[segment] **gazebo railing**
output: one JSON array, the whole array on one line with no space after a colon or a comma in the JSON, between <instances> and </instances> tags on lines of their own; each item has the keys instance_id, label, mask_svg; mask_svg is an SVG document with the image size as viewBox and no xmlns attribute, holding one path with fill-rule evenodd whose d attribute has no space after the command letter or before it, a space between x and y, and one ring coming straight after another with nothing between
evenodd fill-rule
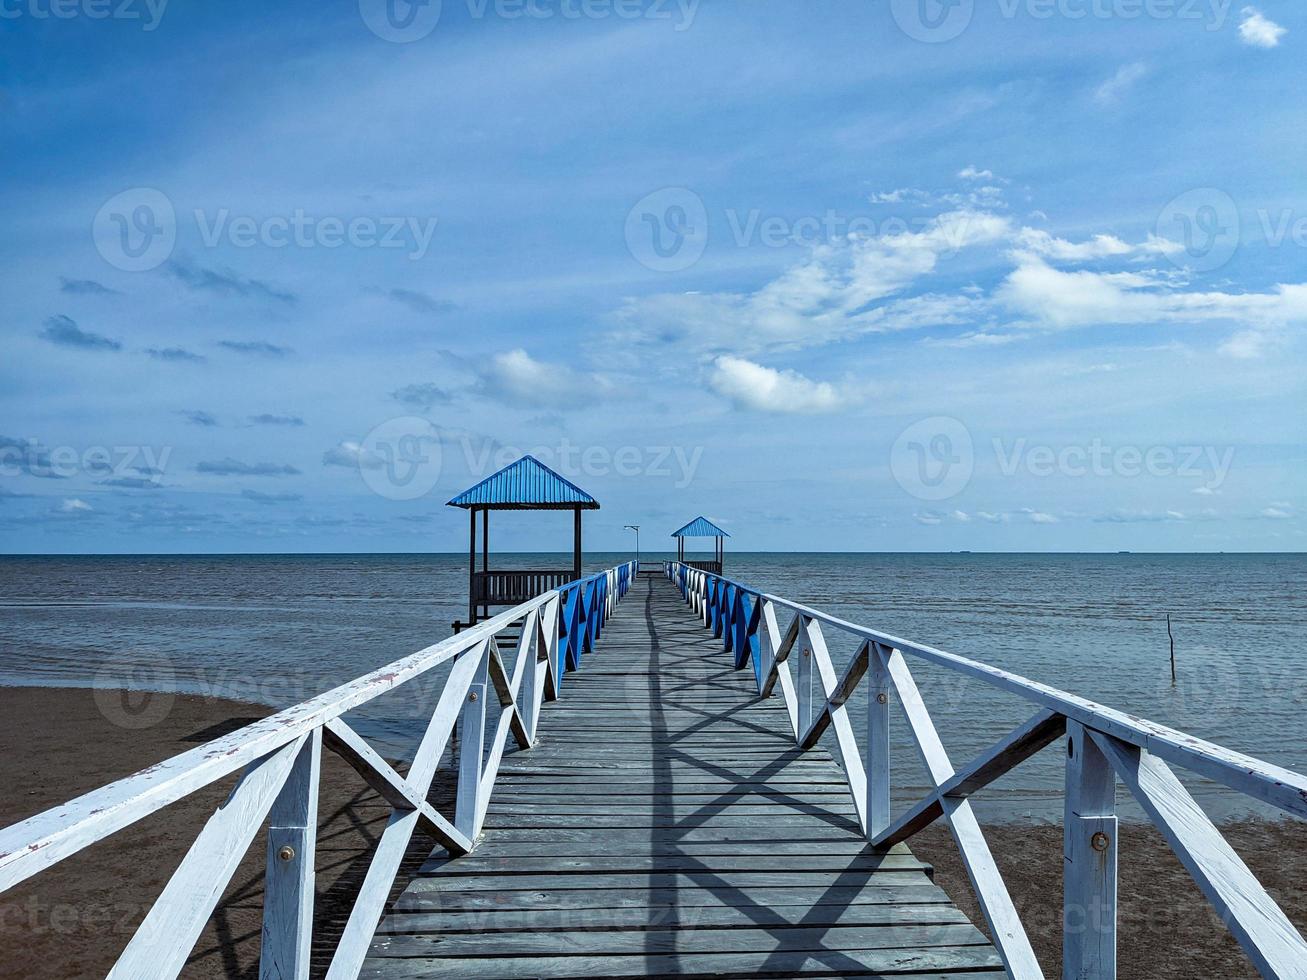
<instances>
[{"instance_id":1,"label":"gazebo railing","mask_svg":"<svg viewBox=\"0 0 1307 980\"><path fill-rule=\"evenodd\" d=\"M456 855L475 849L509 734L523 750L534 745L542 703L560 697L566 672L577 669L638 572L633 561L543 593L484 622L339 687L0 831L0 893L202 788L239 772L239 781L202 830L108 975L115 978L158 978L178 975L244 854L263 826L268 826L260 977L287 980L308 978L312 936L318 784L323 745L341 755L392 809L327 970L331 980L357 977L412 835L420 829ZM449 672L408 770L401 776L344 719L344 714L448 663ZM429 789L458 723L456 808L452 820L428 802Z\"/></svg>"},{"instance_id":2,"label":"gazebo railing","mask_svg":"<svg viewBox=\"0 0 1307 980\"><path fill-rule=\"evenodd\" d=\"M477 604L512 605L524 602L544 592L562 587L573 579L574 572L571 568L564 570L495 570L474 572L471 576L472 596Z\"/></svg>"},{"instance_id":3,"label":"gazebo railing","mask_svg":"<svg viewBox=\"0 0 1307 980\"><path fill-rule=\"evenodd\" d=\"M1063 976L1080 980L1105 980L1116 976L1117 868L1116 778L1124 782L1263 977L1307 978L1307 943L1172 771L1173 764L1300 818L1307 817L1307 777L986 664L871 629L677 562L667 562L664 571L733 658L736 669L752 666L761 698L780 689L798 747L809 750L829 728L864 834L875 847L890 847L942 818L951 832L995 944L1010 975L1019 979L1043 977L1024 927L970 805L968 798L1041 750L1066 736L1064 823ZM959 769L952 764L908 665L921 660L993 686L1033 704L1031 717ZM926 796L897 816L891 812L889 714L891 698L898 702L933 786ZM847 704L864 679L868 686L865 765ZM855 639L857 650L842 672L835 670L824 635L828 629Z\"/></svg>"},{"instance_id":4,"label":"gazebo railing","mask_svg":"<svg viewBox=\"0 0 1307 980\"><path fill-rule=\"evenodd\" d=\"M704 561L687 560L682 563L689 567L697 570L711 573L717 575L721 574L723 567L723 563L719 561L703 560Z\"/></svg>"}]
</instances>

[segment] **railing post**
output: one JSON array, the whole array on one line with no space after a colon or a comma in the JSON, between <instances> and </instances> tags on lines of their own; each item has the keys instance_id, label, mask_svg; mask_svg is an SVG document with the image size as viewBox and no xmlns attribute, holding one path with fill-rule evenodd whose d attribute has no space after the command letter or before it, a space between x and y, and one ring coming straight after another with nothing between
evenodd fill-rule
<instances>
[{"instance_id":1,"label":"railing post","mask_svg":"<svg viewBox=\"0 0 1307 980\"><path fill-rule=\"evenodd\" d=\"M880 644L871 642L868 651L868 727L866 792L867 838L872 839L888 828L890 821L890 767L889 700L890 679L886 659L889 652Z\"/></svg>"},{"instance_id":2,"label":"railing post","mask_svg":"<svg viewBox=\"0 0 1307 980\"><path fill-rule=\"evenodd\" d=\"M468 656L476 656L480 659L466 694L459 721L459 765L457 789L455 827L469 838L474 838L476 831L478 800L484 752L484 742L490 646L494 641L492 636L477 650L469 651Z\"/></svg>"},{"instance_id":3,"label":"railing post","mask_svg":"<svg viewBox=\"0 0 1307 980\"><path fill-rule=\"evenodd\" d=\"M549 621L547 605L541 608L531 625L533 633L528 642L524 661L522 665L522 676L519 689L516 693L519 714L524 728L533 744L536 738L537 716L537 695L539 663L540 653L548 649L545 641L546 633L546 625Z\"/></svg>"},{"instance_id":4,"label":"railing post","mask_svg":"<svg viewBox=\"0 0 1307 980\"><path fill-rule=\"evenodd\" d=\"M795 643L800 649L797 667L796 688L798 740L801 742L811 724L812 719L813 661L811 647L806 632L808 622L807 617L799 616L799 633Z\"/></svg>"},{"instance_id":5,"label":"railing post","mask_svg":"<svg viewBox=\"0 0 1307 980\"><path fill-rule=\"evenodd\" d=\"M304 742L289 774L270 810L268 832L260 971L260 980L306 980L309 976L314 900L315 851L322 734L322 729L317 727Z\"/></svg>"},{"instance_id":6,"label":"railing post","mask_svg":"<svg viewBox=\"0 0 1307 980\"><path fill-rule=\"evenodd\" d=\"M1105 756L1079 722L1068 721L1064 838L1063 972L1065 980L1114 980L1116 972L1117 866L1117 819L1115 815L1115 773Z\"/></svg>"}]
</instances>

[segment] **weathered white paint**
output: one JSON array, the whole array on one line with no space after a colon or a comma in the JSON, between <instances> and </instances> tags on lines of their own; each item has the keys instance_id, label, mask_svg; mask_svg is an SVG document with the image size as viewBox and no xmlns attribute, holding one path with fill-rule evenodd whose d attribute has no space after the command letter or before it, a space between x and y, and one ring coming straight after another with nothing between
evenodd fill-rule
<instances>
[{"instance_id":1,"label":"weathered white paint","mask_svg":"<svg viewBox=\"0 0 1307 980\"><path fill-rule=\"evenodd\" d=\"M91 844L242 768L244 775L221 808L209 820L111 972L114 977L164 977L177 975L243 854L269 817L261 977L306 977L311 934L317 799L321 745L328 744L394 807L330 968L330 977L356 977L401 859L415 828L421 825L454 854L467 853L475 842L436 811L425 798L456 722L474 689L484 717L494 636L518 623L525 626L511 678L496 659L501 728L495 734L500 752L510 729L525 746L532 740L541 701L551 686L552 664L541 670L536 657L552 655L557 640L559 592L551 591L362 677L207 744L0 831L0 892ZM340 716L451 660L455 660L406 777L398 775ZM492 771L461 795L475 819L494 780ZM610 612L616 608L617 571L608 571ZM530 703L529 723L519 706Z\"/></svg>"},{"instance_id":2,"label":"weathered white paint","mask_svg":"<svg viewBox=\"0 0 1307 980\"><path fill-rule=\"evenodd\" d=\"M473 841L461 833L425 799L425 789L419 790L402 777L341 719L335 719L324 728L324 743L353 766L374 789L396 810L414 810L418 812L420 826L439 843L455 854L467 853L473 846Z\"/></svg>"},{"instance_id":3,"label":"weathered white paint","mask_svg":"<svg viewBox=\"0 0 1307 980\"><path fill-rule=\"evenodd\" d=\"M295 741L250 764L235 788L206 824L107 976L113 980L150 980L162 976L175 976L184 964L219 898L264 820L309 736L301 734Z\"/></svg>"},{"instance_id":4,"label":"weathered white paint","mask_svg":"<svg viewBox=\"0 0 1307 980\"><path fill-rule=\"evenodd\" d=\"M864 627L763 592L763 597L821 623L901 651L905 655L935 663L1028 699L1087 726L1106 733L1248 795L1303 817L1307 817L1307 776L1225 748L1156 723L1144 720L990 665Z\"/></svg>"},{"instance_id":5,"label":"weathered white paint","mask_svg":"<svg viewBox=\"0 0 1307 980\"><path fill-rule=\"evenodd\" d=\"M845 774L859 822L865 835L867 824L865 771L845 704L853 685L865 670L867 653L866 643L851 662L844 678L837 679L820 625L815 620L806 623L806 635L819 681L827 699L822 716L828 718L834 731L838 759ZM806 749L814 744L805 737L799 742ZM814 720L809 727L816 730L818 724Z\"/></svg>"},{"instance_id":6,"label":"weathered white paint","mask_svg":"<svg viewBox=\"0 0 1307 980\"><path fill-rule=\"evenodd\" d=\"M266 853L265 894L260 959L260 980L308 980L313 922L316 836L322 739L322 729L317 729L306 738L270 812Z\"/></svg>"},{"instance_id":7,"label":"weathered white paint","mask_svg":"<svg viewBox=\"0 0 1307 980\"><path fill-rule=\"evenodd\" d=\"M1068 722L1064 832L1063 972L1071 980L1112 980L1116 977L1117 871L1118 856L1115 808L1115 772L1098 746L1078 722Z\"/></svg>"},{"instance_id":8,"label":"weathered white paint","mask_svg":"<svg viewBox=\"0 0 1307 980\"><path fill-rule=\"evenodd\" d=\"M814 625L834 628L870 643L867 771L862 773L867 833L877 847L904 840L941 815L948 822L1009 973L1018 976L1039 976L1029 944L966 798L1069 731L1072 756L1067 769L1065 902L1069 919L1064 945L1066 976L1089 979L1115 976L1116 848L1113 769L1127 782L1264 976L1307 978L1307 945L1171 772L1163 759L1299 816L1307 816L1307 777L985 664L851 623L797 603L731 583L762 604L763 697L780 684L799 744L810 747L861 678L856 661L832 687L823 676L828 702L815 719L807 692L811 670L790 685L786 663L800 635L809 639ZM938 665L1032 701L1043 709L956 774L906 666L905 654ZM889 819L888 704L891 688L899 694L919 751L935 785L925 798L892 823ZM728 580L695 570L685 581L696 584L687 598L695 605L707 582ZM777 608L789 609L795 617L784 638L777 629ZM685 566L670 561L665 572L675 581ZM837 751L847 755L847 742L836 734Z\"/></svg>"},{"instance_id":9,"label":"weathered white paint","mask_svg":"<svg viewBox=\"0 0 1307 980\"><path fill-rule=\"evenodd\" d=\"M883 657L872 647L868 647L868 683L869 687L867 727L866 822L866 836L873 841L889 826L891 819L890 745L889 716L890 681Z\"/></svg>"},{"instance_id":10,"label":"weathered white paint","mask_svg":"<svg viewBox=\"0 0 1307 980\"><path fill-rule=\"evenodd\" d=\"M953 797L941 797L943 814L951 832L997 949L1009 974L1017 980L1044 977L1018 914L968 801ZM945 784L955 773L915 683L900 652L879 646L875 650L885 666L907 719L912 736L936 789Z\"/></svg>"},{"instance_id":11,"label":"weathered white paint","mask_svg":"<svg viewBox=\"0 0 1307 980\"><path fill-rule=\"evenodd\" d=\"M1137 747L1096 731L1090 735L1172 847L1175 853L1263 976L1280 980L1307 978L1307 943L1164 762Z\"/></svg>"},{"instance_id":12,"label":"weathered white paint","mask_svg":"<svg viewBox=\"0 0 1307 980\"><path fill-rule=\"evenodd\" d=\"M872 840L878 846L887 847L907 839L943 815L942 796L965 798L980 790L1054 741L1064 733L1066 723L1064 717L1042 708L1035 715L979 754L961 770L925 796Z\"/></svg>"}]
</instances>

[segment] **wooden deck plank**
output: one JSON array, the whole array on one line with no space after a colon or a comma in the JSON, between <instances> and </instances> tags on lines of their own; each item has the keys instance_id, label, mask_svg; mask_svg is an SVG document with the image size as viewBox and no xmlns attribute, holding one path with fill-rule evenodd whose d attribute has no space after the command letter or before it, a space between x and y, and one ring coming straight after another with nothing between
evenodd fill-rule
<instances>
[{"instance_id":1,"label":"wooden deck plank","mask_svg":"<svg viewBox=\"0 0 1307 980\"><path fill-rule=\"evenodd\" d=\"M543 708L535 747L503 755L481 842L470 855L456 858L437 848L399 895L375 934L362 977L875 976L935 980L1001 977L1001 962L990 943L931 880L932 869L902 845L878 853L864 841L842 772L824 748L799 752L779 699L759 700L751 671L732 671L728 656L664 578L639 579L579 671L567 676L562 699Z\"/></svg>"}]
</instances>

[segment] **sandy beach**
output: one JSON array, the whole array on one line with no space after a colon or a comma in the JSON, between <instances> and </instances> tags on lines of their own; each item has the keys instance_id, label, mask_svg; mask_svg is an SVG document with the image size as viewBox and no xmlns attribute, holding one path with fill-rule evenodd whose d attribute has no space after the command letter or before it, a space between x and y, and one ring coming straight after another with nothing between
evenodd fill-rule
<instances>
[{"instance_id":1,"label":"sandy beach","mask_svg":"<svg viewBox=\"0 0 1307 980\"><path fill-rule=\"evenodd\" d=\"M181 696L151 701L141 696L73 689L0 688L0 736L8 778L0 810L0 826L12 823L196 745L267 713L268 709L230 701ZM230 781L191 797L52 868L0 897L0 978L102 976L128 939L202 824L230 787ZM1128 826L1121 831L1120 976L1140 978L1253 977L1257 975L1160 838L1150 827ZM324 753L318 869L320 947L323 953L339 925L387 810L351 770L330 753ZM1061 829L1057 827L996 826L987 828L989 839L1049 976L1060 974ZM264 858L257 838L197 945L185 976L235 978L256 977ZM1307 924L1307 852L1301 823L1231 823L1227 837L1300 928ZM919 857L935 864L937 880L977 922L979 915L948 832L935 826L911 842ZM419 838L412 847L410 868L426 856L431 844ZM136 730L123 725L134 717L153 722Z\"/></svg>"}]
</instances>

